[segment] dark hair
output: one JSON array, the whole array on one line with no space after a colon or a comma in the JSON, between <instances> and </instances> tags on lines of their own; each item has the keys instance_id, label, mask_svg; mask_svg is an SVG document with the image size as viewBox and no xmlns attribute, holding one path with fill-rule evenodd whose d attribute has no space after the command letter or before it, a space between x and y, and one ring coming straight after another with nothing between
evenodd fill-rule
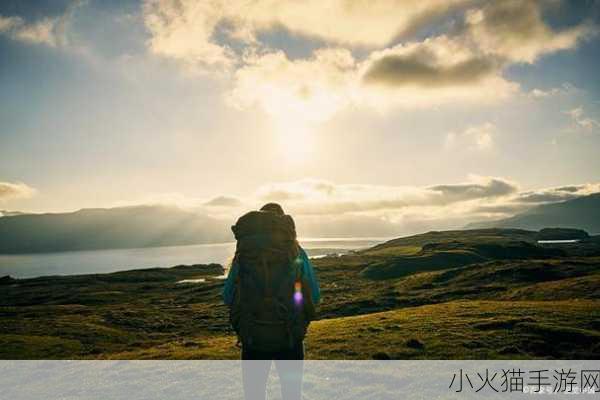
<instances>
[{"instance_id":1,"label":"dark hair","mask_svg":"<svg viewBox=\"0 0 600 400\"><path fill-rule=\"evenodd\" d=\"M279 215L283 215L285 214L283 209L280 204L274 203L267 203L260 208L260 211L267 211L275 213Z\"/></svg>"}]
</instances>

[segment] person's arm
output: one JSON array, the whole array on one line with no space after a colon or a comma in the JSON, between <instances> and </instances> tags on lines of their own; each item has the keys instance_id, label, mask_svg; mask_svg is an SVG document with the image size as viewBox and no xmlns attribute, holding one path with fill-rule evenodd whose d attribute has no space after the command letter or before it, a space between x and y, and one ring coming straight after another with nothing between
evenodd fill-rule
<instances>
[{"instance_id":1,"label":"person's arm","mask_svg":"<svg viewBox=\"0 0 600 400\"><path fill-rule=\"evenodd\" d=\"M235 282L237 278L238 272L238 267L237 263L233 262L229 270L228 275L225 281L222 292L222 296L225 304L229 306L233 303L235 291Z\"/></svg>"},{"instance_id":2,"label":"person's arm","mask_svg":"<svg viewBox=\"0 0 600 400\"><path fill-rule=\"evenodd\" d=\"M310 286L313 304L317 305L320 301L320 290L319 283L312 264L309 258L304 249L300 248L300 256L303 262L303 274L306 278Z\"/></svg>"}]
</instances>

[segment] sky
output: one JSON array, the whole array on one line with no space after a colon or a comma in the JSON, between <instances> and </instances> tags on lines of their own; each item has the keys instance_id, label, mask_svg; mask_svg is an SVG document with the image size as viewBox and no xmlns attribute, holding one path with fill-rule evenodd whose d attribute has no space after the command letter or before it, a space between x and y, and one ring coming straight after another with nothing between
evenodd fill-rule
<instances>
[{"instance_id":1,"label":"sky","mask_svg":"<svg viewBox=\"0 0 600 400\"><path fill-rule=\"evenodd\" d=\"M333 236L348 233L371 236L460 227L474 221L507 217L534 206L600 191L600 82L597 71L600 60L600 1L356 0L233 0L49 1L3 0L0 4L0 210L31 212L64 212L83 208L151 204L171 204L229 220L268 201L278 201L309 231Z\"/></svg>"}]
</instances>

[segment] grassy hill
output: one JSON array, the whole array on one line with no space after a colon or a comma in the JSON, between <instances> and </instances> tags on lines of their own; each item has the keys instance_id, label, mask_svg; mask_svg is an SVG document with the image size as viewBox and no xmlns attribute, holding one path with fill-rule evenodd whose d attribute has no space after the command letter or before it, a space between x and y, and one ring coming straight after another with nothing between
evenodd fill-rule
<instances>
[{"instance_id":1,"label":"grassy hill","mask_svg":"<svg viewBox=\"0 0 600 400\"><path fill-rule=\"evenodd\" d=\"M314 260L322 288L322 301L318 320L312 323L307 341L307 357L314 358L600 358L600 265L599 242L595 236L575 244L540 246L533 244L536 232L489 230L438 232L398 239L365 251ZM238 350L228 325L227 310L220 298L222 267L214 264L126 271L109 274L46 277L19 280L0 278L0 358L237 358ZM369 271L403 271L402 273L372 276ZM419 257L439 264L422 261L418 268L409 261ZM448 253L470 255L459 259L448 257Z\"/></svg>"},{"instance_id":2,"label":"grassy hill","mask_svg":"<svg viewBox=\"0 0 600 400\"><path fill-rule=\"evenodd\" d=\"M321 320L311 324L306 344L307 353L311 359L509 359L553 358L574 359L597 358L600 354L600 336L598 322L600 315L600 301L555 301L549 302L456 301L444 303L350 317ZM149 348L110 354L109 358L124 359L202 359L206 358L233 359L239 358L239 352L235 347L235 337L225 335L213 337L197 337L184 342L171 342ZM577 327L573 327L569 317L575 317L587 321Z\"/></svg>"},{"instance_id":3,"label":"grassy hill","mask_svg":"<svg viewBox=\"0 0 600 400\"><path fill-rule=\"evenodd\" d=\"M540 246L536 244L540 232L511 229L482 229L476 230L433 232L397 239L384 243L362 252L365 255L374 258L362 272L367 277L373 279L384 279L397 278L419 272L446 269L494 260L531 259L544 259L565 256L565 250L556 247Z\"/></svg>"}]
</instances>

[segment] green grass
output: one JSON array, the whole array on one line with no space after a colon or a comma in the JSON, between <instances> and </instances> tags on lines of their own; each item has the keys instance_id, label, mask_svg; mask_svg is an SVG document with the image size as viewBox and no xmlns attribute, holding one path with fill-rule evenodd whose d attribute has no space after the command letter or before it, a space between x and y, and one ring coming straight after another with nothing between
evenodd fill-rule
<instances>
[{"instance_id":1,"label":"green grass","mask_svg":"<svg viewBox=\"0 0 600 400\"><path fill-rule=\"evenodd\" d=\"M80 341L72 339L65 339L60 337L52 336L19 335L13 334L2 334L0 337L0 359L38 359L42 358L46 359L63 358L68 354L76 354L81 353L83 346Z\"/></svg>"},{"instance_id":2,"label":"green grass","mask_svg":"<svg viewBox=\"0 0 600 400\"><path fill-rule=\"evenodd\" d=\"M556 248L538 246L528 241L518 240L512 240L508 238L498 238L494 241L484 237L475 239L468 236L459 240L425 243L419 252L403 255L397 254L371 261L362 272L367 277L373 279L383 279L398 278L418 272L438 270L464 266L491 260L537 259L549 259L567 255L564 250ZM385 253L394 254L395 250L400 249L401 254L406 246L389 245L382 247L377 247L362 255L369 255Z\"/></svg>"},{"instance_id":3,"label":"green grass","mask_svg":"<svg viewBox=\"0 0 600 400\"><path fill-rule=\"evenodd\" d=\"M600 258L594 257L553 260L524 260L494 261L451 269L421 272L400 278L374 281L363 277L361 273L366 258L357 256L318 261L317 268L323 291L320 319L312 324L307 341L308 356L312 358L455 358L568 357L587 358L600 356L591 344L600 328L599 306L600 296ZM0 358L144 358L188 359L203 358L237 358L238 351L228 326L226 308L220 303L221 280L197 285L179 285L172 282L180 277L165 281L110 282L93 278L86 281L79 277L63 277L40 281L21 281L1 293ZM554 343L558 339L567 341L561 350L555 350ZM182 277L191 271L181 270ZM94 301L96 294L101 301Z\"/></svg>"},{"instance_id":4,"label":"green grass","mask_svg":"<svg viewBox=\"0 0 600 400\"><path fill-rule=\"evenodd\" d=\"M545 357L590 359L600 356L600 333L594 327L600 320L600 301L508 302L484 301L456 301L451 302L318 322L311 328L307 345L310 357L318 359L367 359L371 358L468 359L541 358ZM415 348L408 345L412 339L422 343L422 348Z\"/></svg>"},{"instance_id":5,"label":"green grass","mask_svg":"<svg viewBox=\"0 0 600 400\"><path fill-rule=\"evenodd\" d=\"M395 246L376 248L370 249L362 252L362 254L373 256L381 256L385 257L396 256L405 256L416 255L421 251L422 247L421 246L403 245L399 246Z\"/></svg>"},{"instance_id":6,"label":"green grass","mask_svg":"<svg viewBox=\"0 0 600 400\"><path fill-rule=\"evenodd\" d=\"M441 231L433 231L421 234L394 239L374 247L372 250L379 250L385 248L403 246L415 246L422 247L428 244L437 243L445 243L459 240L460 241L498 243L508 240L524 241L534 243L537 239L538 232L518 229L476 229Z\"/></svg>"},{"instance_id":7,"label":"green grass","mask_svg":"<svg viewBox=\"0 0 600 400\"><path fill-rule=\"evenodd\" d=\"M562 300L591 298L594 299L600 299L600 274L571 278L555 281L543 282L528 286L511 289L504 294L499 299L512 301L517 300L536 300L540 301L550 299Z\"/></svg>"},{"instance_id":8,"label":"green grass","mask_svg":"<svg viewBox=\"0 0 600 400\"><path fill-rule=\"evenodd\" d=\"M477 359L556 358L587 359L600 357L600 333L592 327L600 320L600 301L584 301L528 302L457 301L358 316L317 321L311 325L306 341L307 359L363 359L380 358L403 359ZM224 335L210 338L193 338L186 341L171 342L144 349L104 355L102 357L125 359L234 359L240 356L233 336ZM587 321L579 324L574 328L573 320Z\"/></svg>"},{"instance_id":9,"label":"green grass","mask_svg":"<svg viewBox=\"0 0 600 400\"><path fill-rule=\"evenodd\" d=\"M335 358L599 358L600 255L600 242L568 247L560 257L546 257L556 248L540 248L518 240L537 234L526 231L485 230L436 232L396 240L369 250L338 257L327 257L314 261L323 292L318 321L312 323L306 343L309 358L327 359ZM0 281L0 359L111 358L196 359L207 358L236 358L240 355L228 324L228 309L223 305L220 293L224 281L214 278L222 272L221 266L196 266L126 271L111 274L45 277L33 279ZM177 280L205 277L206 283L182 285ZM377 272L392 271L389 275L372 276L364 271L370 269Z\"/></svg>"}]
</instances>

